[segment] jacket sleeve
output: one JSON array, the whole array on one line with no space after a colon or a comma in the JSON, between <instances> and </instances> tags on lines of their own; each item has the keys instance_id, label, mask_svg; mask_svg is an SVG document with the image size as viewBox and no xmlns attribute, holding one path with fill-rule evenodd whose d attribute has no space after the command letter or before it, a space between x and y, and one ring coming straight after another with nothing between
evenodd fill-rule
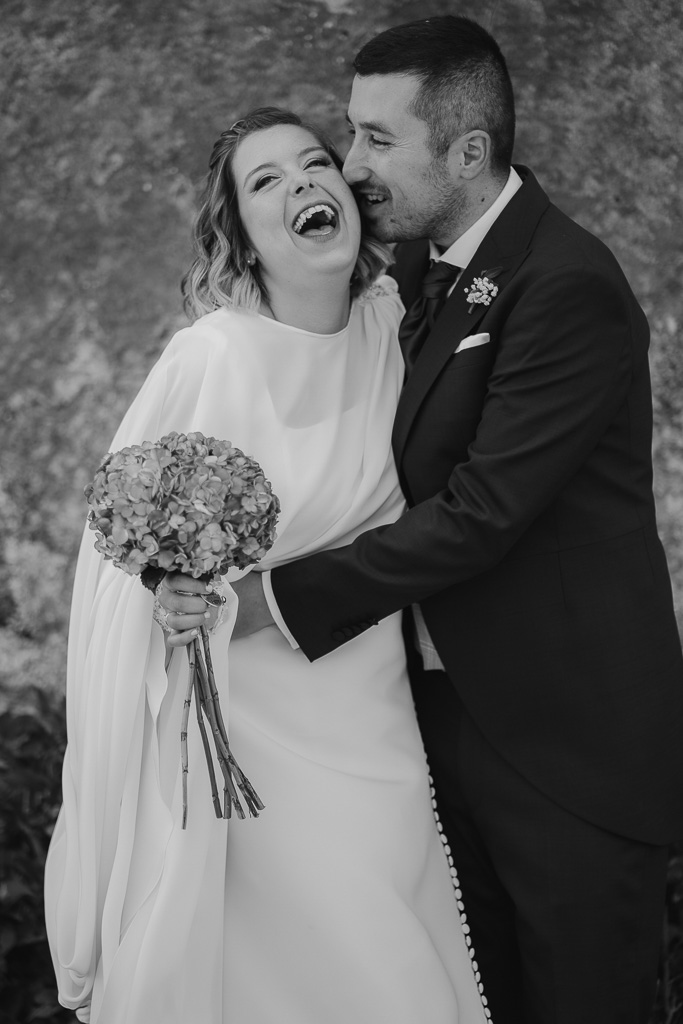
<instances>
[{"instance_id":1,"label":"jacket sleeve","mask_svg":"<svg viewBox=\"0 0 683 1024\"><path fill-rule=\"evenodd\" d=\"M465 461L455 465L444 489L407 511L398 522L366 532L346 548L322 552L273 571L273 592L288 627L310 660L325 654L377 620L491 568L499 562L583 464L628 396L633 360L630 294L616 275L602 268L577 264L552 270L529 284L512 307L499 337L498 348L479 425Z\"/></svg>"}]
</instances>

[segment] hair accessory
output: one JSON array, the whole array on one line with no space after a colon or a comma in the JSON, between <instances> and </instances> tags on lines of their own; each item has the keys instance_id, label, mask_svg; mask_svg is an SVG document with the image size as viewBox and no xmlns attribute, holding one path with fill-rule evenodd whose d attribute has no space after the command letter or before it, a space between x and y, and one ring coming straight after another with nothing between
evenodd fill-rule
<instances>
[{"instance_id":1,"label":"hair accessory","mask_svg":"<svg viewBox=\"0 0 683 1024\"><path fill-rule=\"evenodd\" d=\"M210 170L214 169L217 163L225 157L224 143L233 143L236 137L238 138L241 134L241 129L246 123L246 119L240 119L221 133L213 148L209 162L209 166Z\"/></svg>"}]
</instances>

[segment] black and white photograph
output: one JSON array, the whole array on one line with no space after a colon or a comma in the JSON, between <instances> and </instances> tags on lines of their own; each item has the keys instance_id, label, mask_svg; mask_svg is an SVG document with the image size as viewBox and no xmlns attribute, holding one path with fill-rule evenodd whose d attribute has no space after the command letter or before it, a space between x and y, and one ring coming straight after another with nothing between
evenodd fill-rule
<instances>
[{"instance_id":1,"label":"black and white photograph","mask_svg":"<svg viewBox=\"0 0 683 1024\"><path fill-rule=\"evenodd\" d=\"M0 906L0 1024L683 1024L683 121L683 10L673 0L0 0Z\"/></svg>"}]
</instances>

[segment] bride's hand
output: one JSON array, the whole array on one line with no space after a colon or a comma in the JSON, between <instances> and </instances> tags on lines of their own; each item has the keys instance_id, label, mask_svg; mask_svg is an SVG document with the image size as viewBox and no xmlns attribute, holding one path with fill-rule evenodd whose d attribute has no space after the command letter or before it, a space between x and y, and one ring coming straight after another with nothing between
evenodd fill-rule
<instances>
[{"instance_id":1,"label":"bride's hand","mask_svg":"<svg viewBox=\"0 0 683 1024\"><path fill-rule=\"evenodd\" d=\"M156 599L167 614L166 623L174 632L167 634L167 641L170 647L180 647L188 644L197 636L201 625L210 630L217 620L219 609L214 605L206 603L205 596L210 593L210 589L204 582L180 573L166 575L156 590Z\"/></svg>"}]
</instances>

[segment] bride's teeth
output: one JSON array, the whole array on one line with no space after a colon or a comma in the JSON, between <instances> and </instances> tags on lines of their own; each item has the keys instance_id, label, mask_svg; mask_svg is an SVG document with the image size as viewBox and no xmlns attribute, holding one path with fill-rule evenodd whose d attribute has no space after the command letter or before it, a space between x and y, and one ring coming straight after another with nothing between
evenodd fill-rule
<instances>
[{"instance_id":1,"label":"bride's teeth","mask_svg":"<svg viewBox=\"0 0 683 1024\"><path fill-rule=\"evenodd\" d=\"M320 204L308 208L300 214L294 224L293 229L298 234L305 223L314 213L327 211L334 218L334 210L326 204Z\"/></svg>"}]
</instances>

